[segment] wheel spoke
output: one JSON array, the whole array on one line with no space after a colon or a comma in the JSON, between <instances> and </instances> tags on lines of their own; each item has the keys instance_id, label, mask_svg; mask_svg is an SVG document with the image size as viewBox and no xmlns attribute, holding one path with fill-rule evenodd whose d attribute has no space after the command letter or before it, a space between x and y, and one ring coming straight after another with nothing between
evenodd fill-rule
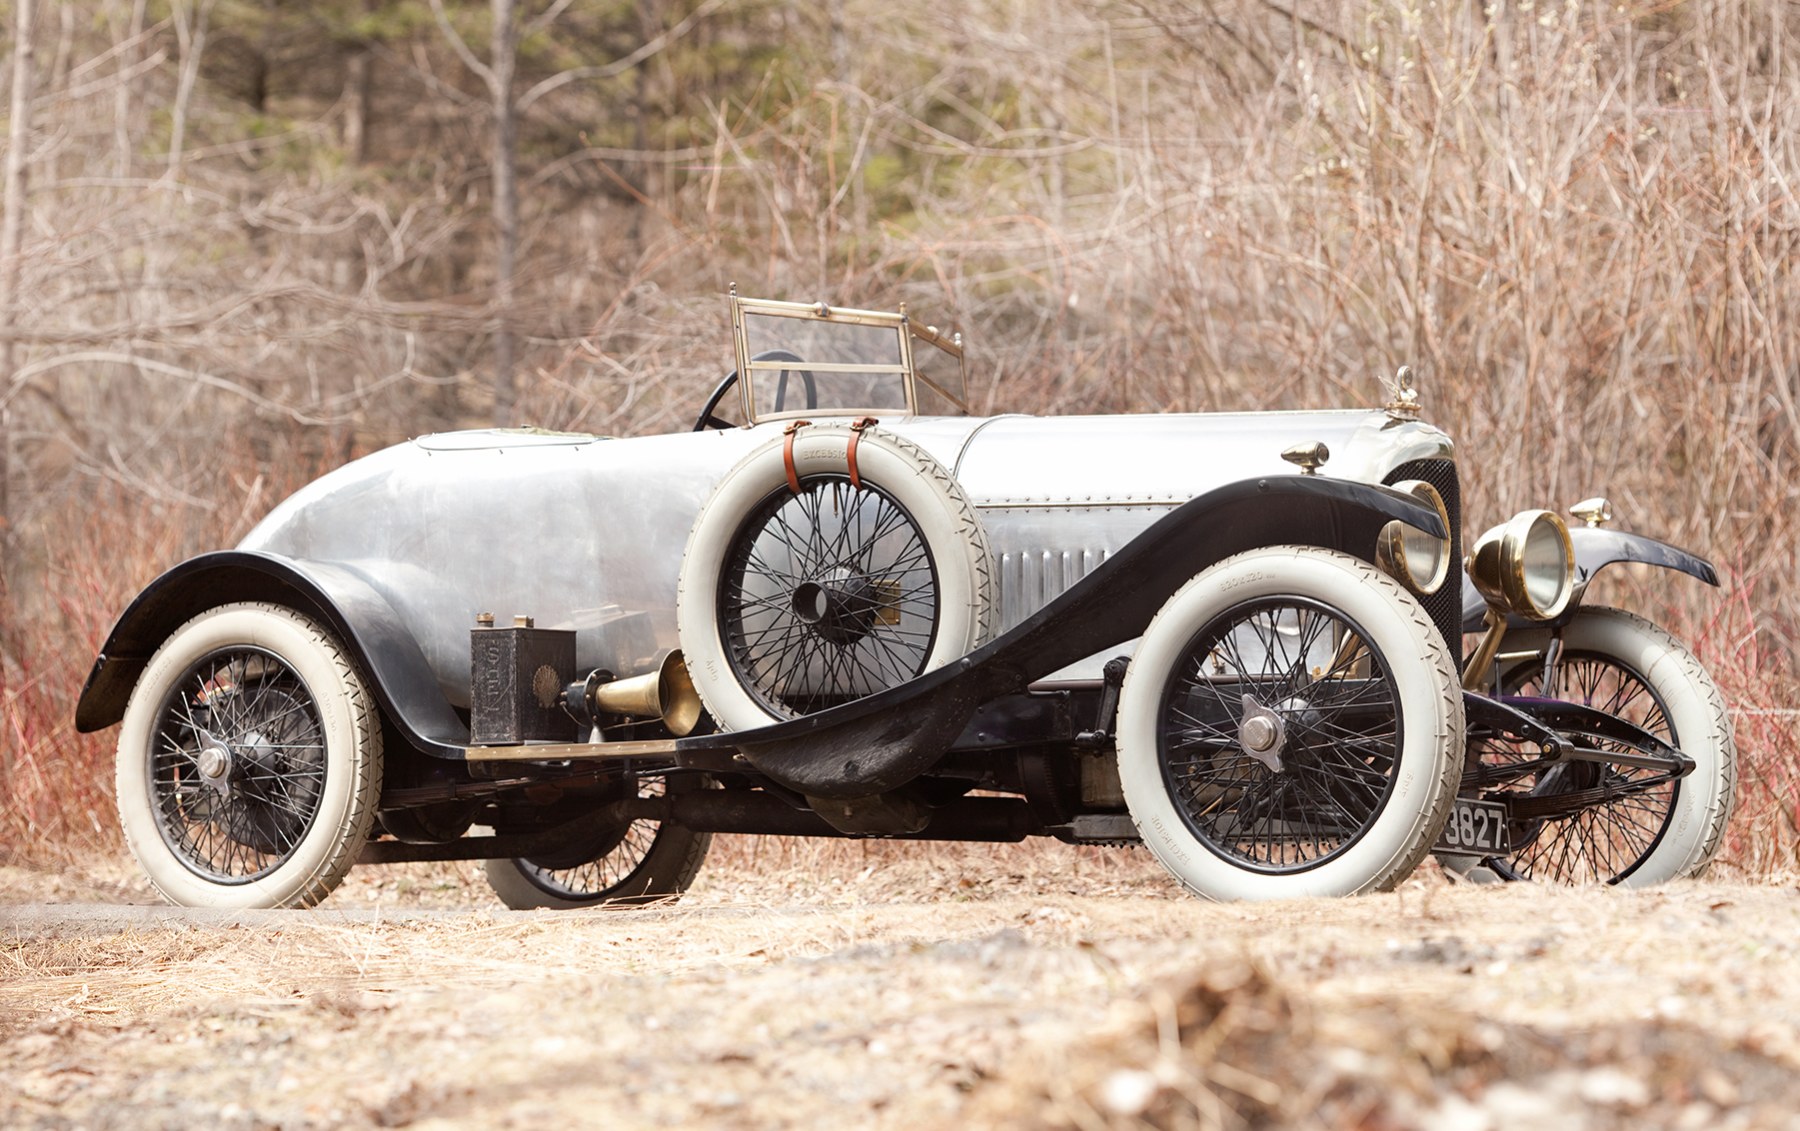
<instances>
[{"instance_id":1,"label":"wheel spoke","mask_svg":"<svg viewBox=\"0 0 1800 1131\"><path fill-rule=\"evenodd\" d=\"M1505 783L1505 790L1541 800L1566 796L1573 814L1530 821L1526 830L1530 842L1515 854L1513 869L1530 878L1568 882L1618 882L1634 870L1660 841L1674 813L1681 782L1658 779L1653 771L1619 765L1585 763L1598 778L1581 778L1559 768L1570 764L1557 762L1542 771ZM1598 653L1569 651L1561 657L1553 687L1544 690L1541 669L1524 670L1505 686L1513 694L1542 694L1591 707L1631 723L1673 745L1678 745L1664 705L1646 679L1614 657ZM1489 746L1480 752L1484 760L1498 760L1505 753ZM1589 740L1598 749L1626 749L1617 743Z\"/></svg>"},{"instance_id":2,"label":"wheel spoke","mask_svg":"<svg viewBox=\"0 0 1800 1131\"><path fill-rule=\"evenodd\" d=\"M897 501L873 484L855 490L843 476L809 476L798 495L782 487L754 509L728 548L718 603L721 634L741 685L778 718L809 714L904 682L922 672L936 636L940 599L936 573L921 527Z\"/></svg>"},{"instance_id":3,"label":"wheel spoke","mask_svg":"<svg viewBox=\"0 0 1800 1131\"><path fill-rule=\"evenodd\" d=\"M1293 596L1253 600L1223 613L1198 633L1165 692L1158 730L1163 768L1183 817L1207 848L1244 867L1274 873L1308 870L1340 854L1375 822L1393 787L1401 733L1398 690L1376 647L1347 615L1318 601ZM1284 735L1279 749L1256 755L1243 747L1239 732L1245 697L1281 720Z\"/></svg>"}]
</instances>

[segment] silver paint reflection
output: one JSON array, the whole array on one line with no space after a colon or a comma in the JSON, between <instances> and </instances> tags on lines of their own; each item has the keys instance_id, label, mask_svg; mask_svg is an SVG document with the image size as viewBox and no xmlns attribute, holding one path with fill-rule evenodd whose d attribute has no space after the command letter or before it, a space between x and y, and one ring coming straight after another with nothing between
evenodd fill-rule
<instances>
[{"instance_id":1,"label":"silver paint reflection","mask_svg":"<svg viewBox=\"0 0 1800 1131\"><path fill-rule=\"evenodd\" d=\"M578 665L628 674L650 670L677 642L674 613L677 579L689 529L717 482L750 451L780 434L780 423L753 428L622 439L519 430L452 433L400 444L332 472L284 501L244 539L240 548L337 565L357 573L386 598L416 634L448 700L461 707L468 703L469 630L479 612L533 615L540 627L576 630ZM898 418L881 422L950 466L984 519L999 569L1002 624L1008 628L1047 603L1175 505L1234 479L1293 474L1278 454L1293 443L1320 439L1332 449L1324 475L1376 483L1404 461L1449 455L1449 440L1429 424L1395 421L1381 412L1325 412L1083 417ZM1058 674L1059 678L1097 678L1101 656Z\"/></svg>"}]
</instances>

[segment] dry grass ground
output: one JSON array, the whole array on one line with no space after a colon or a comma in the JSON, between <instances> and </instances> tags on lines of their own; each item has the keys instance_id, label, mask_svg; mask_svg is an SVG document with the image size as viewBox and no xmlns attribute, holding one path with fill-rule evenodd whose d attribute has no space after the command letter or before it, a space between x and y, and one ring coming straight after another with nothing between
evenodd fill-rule
<instances>
[{"instance_id":1,"label":"dry grass ground","mask_svg":"<svg viewBox=\"0 0 1800 1131\"><path fill-rule=\"evenodd\" d=\"M1800 899L1790 885L1685 882L1646 892L1454 885L1430 868L1395 893L1352 900L1220 907L1181 896L1141 852L1084 853L967 847L862 853L775 842L759 865L730 850L681 905L627 913L512 913L497 909L472 868L361 869L322 913L276 913L234 927L181 921L85 926L68 904L151 898L121 866L55 873L0 868L0 1124L11 1127L662 1126L1429 1127L1433 1128L1790 1127L1800 1106ZM59 920L24 905L46 899L66 905Z\"/></svg>"},{"instance_id":2,"label":"dry grass ground","mask_svg":"<svg viewBox=\"0 0 1800 1131\"><path fill-rule=\"evenodd\" d=\"M1726 591L1621 573L1615 598L1691 641L1737 712L1742 794L1717 881L1642 893L1453 887L1427 874L1395 894L1327 904L1215 907L1185 899L1142 854L737 842L679 907L612 916L502 913L471 867L359 872L328 906L239 927L47 921L21 904L151 900L119 853L110 789L113 735L75 736L72 706L94 651L131 595L182 557L235 543L280 497L351 454L488 417L496 304L488 229L482 109L398 65L381 69L372 121L395 162L359 165L333 139L343 104L329 74L251 117L199 58L194 18L212 12L214 51L257 5L181 6L142 43L118 4L45 42L17 370L6 375L0 599L0 905L0 1045L0 1126L673 1125L1103 1125L1499 1128L1794 1126L1800 845L1800 590L1792 568L1800 443L1793 249L1800 241L1800 7L1733 3L1411 5L990 3L897 18L891 6L847 0L808 22L794 6L730 5L712 48L744 48L742 82L692 86L707 115L652 130L616 160L660 170L630 202L569 176L596 135L532 145L517 302L521 420L628 435L679 428L729 362L718 297L732 278L758 294L930 311L968 336L979 413L1317 408L1380 403L1374 374L1417 365L1430 418L1458 437L1470 533L1516 510L1608 493L1624 527L1692 547L1721 565ZM377 27L423 74L462 75L436 26ZM544 105L559 126L608 118L613 89L571 83ZM666 52L637 99L690 86ZM165 127L193 104L186 157Z\"/></svg>"}]
</instances>

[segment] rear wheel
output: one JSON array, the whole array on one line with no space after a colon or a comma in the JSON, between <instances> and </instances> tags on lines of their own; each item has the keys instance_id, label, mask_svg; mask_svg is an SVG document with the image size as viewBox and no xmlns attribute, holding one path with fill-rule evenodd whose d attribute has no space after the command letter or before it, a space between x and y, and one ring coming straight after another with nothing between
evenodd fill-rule
<instances>
[{"instance_id":1,"label":"rear wheel","mask_svg":"<svg viewBox=\"0 0 1800 1131\"><path fill-rule=\"evenodd\" d=\"M208 611L178 628L150 660L131 697L122 723L116 770L116 797L127 842L155 886L175 904L242 908L305 907L318 903L342 880L368 838L381 781L381 724L357 667L322 627L292 610L269 604L235 604Z\"/></svg>"},{"instance_id":2,"label":"rear wheel","mask_svg":"<svg viewBox=\"0 0 1800 1131\"><path fill-rule=\"evenodd\" d=\"M1700 873L1715 856L1735 801L1736 751L1729 715L1716 686L1691 652L1663 628L1621 609L1584 607L1562 631L1563 645L1550 688L1544 688L1541 662L1525 662L1502 670L1502 686L1507 694L1542 695L1588 706L1631 722L1692 757L1696 769L1685 778L1666 782L1657 771L1606 763L1568 762L1517 784L1517 790L1540 802L1571 795L1591 798L1570 816L1515 823L1511 867L1520 877L1566 883L1599 882L1637 886ZM1532 630L1507 637L1508 650L1543 652L1550 642L1549 630ZM1488 743L1476 752L1484 760L1502 762L1521 757L1503 746Z\"/></svg>"},{"instance_id":3,"label":"rear wheel","mask_svg":"<svg viewBox=\"0 0 1800 1131\"><path fill-rule=\"evenodd\" d=\"M1190 890L1214 899L1256 899L1349 894L1391 887L1420 861L1446 818L1462 768L1462 700L1449 650L1424 609L1391 578L1353 556L1314 547L1285 546L1243 553L1209 568L1172 596L1149 626L1128 669L1119 704L1117 746L1124 797L1145 844Z\"/></svg>"},{"instance_id":4,"label":"rear wheel","mask_svg":"<svg viewBox=\"0 0 1800 1131\"><path fill-rule=\"evenodd\" d=\"M497 896L512 909L573 909L603 906L632 906L677 898L692 884L710 847L711 835L662 822L641 819L595 830L560 851L530 858L492 859L486 862L486 877ZM704 788L702 781L689 777L666 781L662 778L644 778L625 784L643 798Z\"/></svg>"}]
</instances>

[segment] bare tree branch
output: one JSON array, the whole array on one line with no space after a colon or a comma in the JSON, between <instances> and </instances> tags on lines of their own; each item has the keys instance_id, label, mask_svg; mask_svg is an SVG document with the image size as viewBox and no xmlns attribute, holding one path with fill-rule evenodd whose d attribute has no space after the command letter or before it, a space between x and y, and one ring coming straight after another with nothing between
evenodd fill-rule
<instances>
[{"instance_id":1,"label":"bare tree branch","mask_svg":"<svg viewBox=\"0 0 1800 1131\"><path fill-rule=\"evenodd\" d=\"M175 0L177 12L174 18L180 52L177 90L173 108L167 164L168 173L172 176L179 170L182 161L187 117L207 34L208 22L215 0L202 0L191 24L185 0Z\"/></svg>"},{"instance_id":2,"label":"bare tree branch","mask_svg":"<svg viewBox=\"0 0 1800 1131\"><path fill-rule=\"evenodd\" d=\"M543 13L525 25L524 34L529 35L543 30L555 21L571 4L573 0L556 0L553 4Z\"/></svg>"},{"instance_id":3,"label":"bare tree branch","mask_svg":"<svg viewBox=\"0 0 1800 1131\"><path fill-rule=\"evenodd\" d=\"M464 64L486 83L491 93L497 90L498 79L493 70L476 56L450 22L441 0L430 0L430 6L445 39Z\"/></svg>"},{"instance_id":4,"label":"bare tree branch","mask_svg":"<svg viewBox=\"0 0 1800 1131\"><path fill-rule=\"evenodd\" d=\"M92 95L111 91L157 69L167 60L167 52L159 48L153 55L106 76L80 85L41 93L35 99L35 103L46 104L58 100L78 100Z\"/></svg>"},{"instance_id":5,"label":"bare tree branch","mask_svg":"<svg viewBox=\"0 0 1800 1131\"><path fill-rule=\"evenodd\" d=\"M263 395L239 383L198 370L134 354L115 351L89 350L68 353L40 359L22 367L11 376L6 394L0 398L0 406L7 404L21 394L35 377L60 367L83 364L113 364L130 366L142 372L187 379L197 384L225 391L243 399L265 411L283 416L297 423L313 425L329 423L329 418L316 417Z\"/></svg>"},{"instance_id":6,"label":"bare tree branch","mask_svg":"<svg viewBox=\"0 0 1800 1131\"><path fill-rule=\"evenodd\" d=\"M10 330L15 327L22 270L22 242L27 204L27 143L30 135L36 0L21 0L16 4L8 145L4 165L3 209L0 213L0 329ZM12 494L13 434L7 400L0 400L0 598L7 593L4 576L11 576L15 538ZM17 382L15 344L9 336L0 346L0 377ZM0 692L5 686L4 668L10 650L0 636Z\"/></svg>"},{"instance_id":7,"label":"bare tree branch","mask_svg":"<svg viewBox=\"0 0 1800 1131\"><path fill-rule=\"evenodd\" d=\"M516 108L522 112L541 97L571 82L587 79L604 79L623 73L677 41L696 25L723 5L726 0L707 0L687 17L627 55L611 63L600 66L573 68L547 78L530 88L517 100ZM441 0L433 0L434 5Z\"/></svg>"}]
</instances>

